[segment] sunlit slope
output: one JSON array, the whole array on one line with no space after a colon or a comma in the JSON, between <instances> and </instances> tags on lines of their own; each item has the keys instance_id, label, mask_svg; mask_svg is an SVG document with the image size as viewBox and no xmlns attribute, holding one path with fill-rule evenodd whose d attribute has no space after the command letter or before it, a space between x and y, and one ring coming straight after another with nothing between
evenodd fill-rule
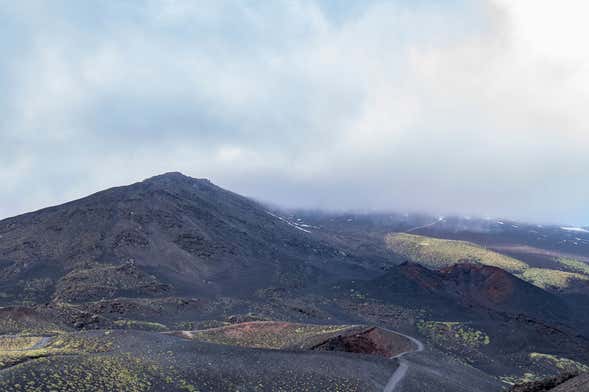
<instances>
[{"instance_id":1,"label":"sunlit slope","mask_svg":"<svg viewBox=\"0 0 589 392\"><path fill-rule=\"evenodd\" d=\"M404 233L392 233L385 237L386 244L389 249L411 261L433 269L441 269L458 263L467 262L475 263L497 267L505 270L532 284L544 289L559 290L577 288L587 285L589 288L589 267L585 264L576 260L564 259L559 260L562 266L562 270L542 268L533 268L521 260L495 252L470 242L435 238Z\"/></svg>"},{"instance_id":2,"label":"sunlit slope","mask_svg":"<svg viewBox=\"0 0 589 392\"><path fill-rule=\"evenodd\" d=\"M351 325L319 325L301 324L281 322L248 322L240 324L203 330L191 331L183 331L180 336L200 341L229 345L247 347L272 349L299 348L306 346L309 340L317 340L322 341L347 331L359 327Z\"/></svg>"},{"instance_id":3,"label":"sunlit slope","mask_svg":"<svg viewBox=\"0 0 589 392\"><path fill-rule=\"evenodd\" d=\"M559 289L570 288L584 284L589 284L589 276L581 273L572 272L540 268L528 268L519 276L523 279L543 289Z\"/></svg>"},{"instance_id":4,"label":"sunlit slope","mask_svg":"<svg viewBox=\"0 0 589 392\"><path fill-rule=\"evenodd\" d=\"M398 234L389 234L386 238L387 246L395 252L405 257L410 261L418 263L430 268L439 269L463 262L471 262L498 267L515 274L521 273L529 267L526 263L511 257L494 252L472 243L464 241L448 240L434 238L404 233Z\"/></svg>"}]
</instances>

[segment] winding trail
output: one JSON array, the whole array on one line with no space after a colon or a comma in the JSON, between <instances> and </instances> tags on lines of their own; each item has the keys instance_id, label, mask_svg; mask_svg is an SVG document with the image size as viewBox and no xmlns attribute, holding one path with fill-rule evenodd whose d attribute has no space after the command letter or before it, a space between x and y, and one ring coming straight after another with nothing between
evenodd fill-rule
<instances>
[{"instance_id":1,"label":"winding trail","mask_svg":"<svg viewBox=\"0 0 589 392\"><path fill-rule=\"evenodd\" d=\"M52 337L43 336L39 341L30 347L24 349L14 350L8 350L5 352L22 352L42 349L46 347L51 341L54 338ZM22 361L18 361L2 368L0 368L0 376L16 366L26 362L35 360L39 358L31 357L33 358L26 358ZM0 338L5 337L19 337L19 335L0 335Z\"/></svg>"},{"instance_id":2,"label":"winding trail","mask_svg":"<svg viewBox=\"0 0 589 392\"><path fill-rule=\"evenodd\" d=\"M27 351L36 350L44 348L51 342L52 338L53 337L47 336L43 336L39 341L30 347L21 349L11 350L6 350L9 351ZM0 335L0 338L16 338L21 337L21 335Z\"/></svg>"},{"instance_id":3,"label":"winding trail","mask_svg":"<svg viewBox=\"0 0 589 392\"><path fill-rule=\"evenodd\" d=\"M415 352L419 352L424 350L424 344L420 341L412 337L399 332L384 328L380 328L386 331L402 336L408 339L417 346L415 350L407 351L401 353L395 356L391 357L391 359L399 359L399 366L393 374L385 386L383 392L393 392L402 379L404 378L409 367L409 363L401 357L407 354Z\"/></svg>"},{"instance_id":4,"label":"winding trail","mask_svg":"<svg viewBox=\"0 0 589 392\"><path fill-rule=\"evenodd\" d=\"M429 227L431 227L441 222L441 220L437 220L437 221L431 223L416 227L414 227L405 231L405 233L410 233L417 230Z\"/></svg>"},{"instance_id":5,"label":"winding trail","mask_svg":"<svg viewBox=\"0 0 589 392\"><path fill-rule=\"evenodd\" d=\"M50 342L52 338L50 337L46 337L44 336L35 344L31 347L26 350L34 350L41 349L47 346Z\"/></svg>"}]
</instances>

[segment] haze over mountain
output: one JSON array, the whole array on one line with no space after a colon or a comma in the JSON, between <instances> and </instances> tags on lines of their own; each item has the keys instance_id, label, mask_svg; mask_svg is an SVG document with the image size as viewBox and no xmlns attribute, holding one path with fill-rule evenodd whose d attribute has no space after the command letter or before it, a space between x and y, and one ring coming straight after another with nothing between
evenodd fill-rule
<instances>
[{"instance_id":1,"label":"haze over mountain","mask_svg":"<svg viewBox=\"0 0 589 392\"><path fill-rule=\"evenodd\" d=\"M500 217L545 223L589 225L587 181L589 124L585 111L589 101L588 70L583 38L589 34L581 16L587 13L587 4L581 0L511 2L499 0L437 2L427 1L353 1L344 3L324 0L237 5L230 1L208 1L197 5L168 1L93 4L61 2L51 4L4 2L0 16L5 31L0 37L0 74L2 118L0 125L0 217L6 217L75 199L112 186L122 185L162 172L179 170L196 177L207 177L230 190L285 207L407 211Z\"/></svg>"}]
</instances>

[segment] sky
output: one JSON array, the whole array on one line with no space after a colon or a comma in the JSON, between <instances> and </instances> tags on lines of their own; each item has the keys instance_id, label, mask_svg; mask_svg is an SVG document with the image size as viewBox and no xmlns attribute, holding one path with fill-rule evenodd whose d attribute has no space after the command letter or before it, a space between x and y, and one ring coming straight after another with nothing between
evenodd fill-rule
<instances>
[{"instance_id":1,"label":"sky","mask_svg":"<svg viewBox=\"0 0 589 392\"><path fill-rule=\"evenodd\" d=\"M377 211L417 211L510 218L538 222L589 225L589 52L587 48L589 3L584 0L418 0L198 1L25 1L0 0L0 219L74 199L108 187L135 182L163 172L180 171L252 197L290 208Z\"/></svg>"}]
</instances>

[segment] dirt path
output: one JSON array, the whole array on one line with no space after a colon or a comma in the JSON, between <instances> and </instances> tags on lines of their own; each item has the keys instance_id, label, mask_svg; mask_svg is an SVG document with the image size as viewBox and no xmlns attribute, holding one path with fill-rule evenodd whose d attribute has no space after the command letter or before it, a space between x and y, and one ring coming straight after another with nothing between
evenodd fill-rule
<instances>
[{"instance_id":1,"label":"dirt path","mask_svg":"<svg viewBox=\"0 0 589 392\"><path fill-rule=\"evenodd\" d=\"M50 343L53 338L44 336L36 343L32 346L28 348L19 350L11 350L6 352L20 352L36 350L42 349L46 347ZM37 357L33 357L29 358L26 358L22 361L18 361L14 363L0 369L0 375L1 375L8 371L16 366L26 362L35 360L40 359ZM2 335L2 337L18 337L18 335Z\"/></svg>"},{"instance_id":2,"label":"dirt path","mask_svg":"<svg viewBox=\"0 0 589 392\"><path fill-rule=\"evenodd\" d=\"M44 348L51 342L52 338L53 337L49 337L43 336L39 341L30 347L22 349L14 350L8 350L11 351L27 351L36 350ZM22 337L19 335L0 335L0 338L4 337L5 338L15 338Z\"/></svg>"},{"instance_id":3,"label":"dirt path","mask_svg":"<svg viewBox=\"0 0 589 392\"><path fill-rule=\"evenodd\" d=\"M41 349L45 347L50 343L51 339L51 337L42 337L39 342L36 343L36 344L26 350L34 350Z\"/></svg>"},{"instance_id":4,"label":"dirt path","mask_svg":"<svg viewBox=\"0 0 589 392\"><path fill-rule=\"evenodd\" d=\"M393 392L402 379L404 378L409 367L409 363L401 357L409 353L424 351L424 344L420 341L410 336L403 334L402 333L384 328L381 328L386 331L397 334L406 338L416 345L416 349L414 350L406 351L395 356L391 357L391 359L399 359L399 366L393 374L387 383L383 391L384 392Z\"/></svg>"},{"instance_id":5,"label":"dirt path","mask_svg":"<svg viewBox=\"0 0 589 392\"><path fill-rule=\"evenodd\" d=\"M441 220L438 220L431 223L416 227L414 227L405 231L405 233L410 233L414 231L416 231L420 229L431 227L441 222Z\"/></svg>"}]
</instances>

